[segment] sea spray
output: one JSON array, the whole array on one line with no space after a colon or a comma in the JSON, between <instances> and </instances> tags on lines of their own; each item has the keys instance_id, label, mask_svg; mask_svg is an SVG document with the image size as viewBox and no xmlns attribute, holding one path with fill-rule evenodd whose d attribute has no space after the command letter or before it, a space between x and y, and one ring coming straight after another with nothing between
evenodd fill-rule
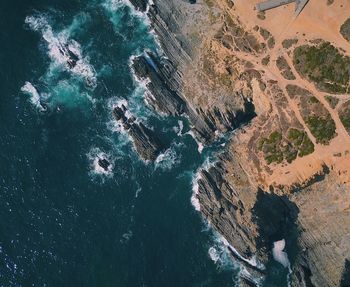
<instances>
[{"instance_id":1,"label":"sea spray","mask_svg":"<svg viewBox=\"0 0 350 287\"><path fill-rule=\"evenodd\" d=\"M142 53L144 49L149 48L158 49L157 44L155 40L155 35L152 33L150 33L150 23L146 13L143 13L135 9L133 5L129 1L123 0L106 0L102 5L106 13L110 20L113 24L115 32L118 36L122 38L124 43L127 47L128 50L131 50L135 53ZM126 26L134 26L135 29L124 31L125 27L125 20L129 24Z\"/></svg>"},{"instance_id":2,"label":"sea spray","mask_svg":"<svg viewBox=\"0 0 350 287\"><path fill-rule=\"evenodd\" d=\"M42 106L41 102L41 98L39 93L35 87L29 82L25 82L24 86L21 89L22 92L25 93L30 96L30 100L33 106L34 106L40 111L45 111L46 109Z\"/></svg>"},{"instance_id":3,"label":"sea spray","mask_svg":"<svg viewBox=\"0 0 350 287\"><path fill-rule=\"evenodd\" d=\"M155 168L158 169L166 170L170 170L180 163L181 160L180 155L178 155L175 149L176 147L177 146L173 145L164 152L159 155L155 161Z\"/></svg>"},{"instance_id":4,"label":"sea spray","mask_svg":"<svg viewBox=\"0 0 350 287\"><path fill-rule=\"evenodd\" d=\"M202 144L197 138L192 130L191 130L186 133L184 134L187 135L188 135L192 137L196 142L198 147L198 149L197 149L199 153L203 153L202 152L204 148L203 142ZM193 128L192 126L191 128Z\"/></svg>"},{"instance_id":5,"label":"sea spray","mask_svg":"<svg viewBox=\"0 0 350 287\"><path fill-rule=\"evenodd\" d=\"M198 171L193 178L192 183L192 191L191 202L196 211L200 211L200 203L198 198L199 190L199 185L198 183L201 178L200 173L200 171Z\"/></svg>"},{"instance_id":6,"label":"sea spray","mask_svg":"<svg viewBox=\"0 0 350 287\"><path fill-rule=\"evenodd\" d=\"M288 268L288 272L287 281L289 287L290 285L290 276L292 272L292 271L288 255L284 250L285 250L286 243L285 239L283 239L273 243L272 255L273 255L274 260L280 263L284 268Z\"/></svg>"},{"instance_id":7,"label":"sea spray","mask_svg":"<svg viewBox=\"0 0 350 287\"><path fill-rule=\"evenodd\" d=\"M52 75L60 67L67 71L84 79L87 86L93 89L97 86L96 72L89 62L89 57L84 57L82 54L82 49L80 44L75 40L69 38L70 34L68 29L55 33L44 16L42 15L37 16L27 16L24 22L34 31L40 32L47 45L48 50L48 54L52 61L49 70L48 75Z\"/></svg>"},{"instance_id":8,"label":"sea spray","mask_svg":"<svg viewBox=\"0 0 350 287\"><path fill-rule=\"evenodd\" d=\"M93 177L91 178L96 178L97 176L102 177L103 181L105 176L107 178L111 178L113 177L113 173L115 158L110 153L106 153L100 150L100 148L94 147L88 152L87 157L89 161L90 169L89 173ZM104 160L108 161L109 165L107 168L103 168L99 163L100 160Z\"/></svg>"},{"instance_id":9,"label":"sea spray","mask_svg":"<svg viewBox=\"0 0 350 287\"><path fill-rule=\"evenodd\" d=\"M94 103L94 100L90 93L97 87L97 78L95 69L90 63L89 57L83 55L81 44L70 37L76 33L78 28L83 26L84 22L89 18L85 13L79 13L73 20L71 25L56 33L49 22L54 21L49 14L37 13L26 17L24 22L27 28L40 34L45 44L45 51L50 60L49 65L44 75L38 78L37 83L42 88L40 92L36 91L26 82L21 90L27 93L31 93L31 101L41 112L44 108L43 105L48 106L51 110L61 106L72 107L77 107L84 103Z\"/></svg>"},{"instance_id":10,"label":"sea spray","mask_svg":"<svg viewBox=\"0 0 350 287\"><path fill-rule=\"evenodd\" d=\"M282 240L274 242L274 245L272 250L273 258L278 262L284 266L286 268L287 268L291 265L290 264L287 253L285 252L284 251L286 243L284 239L282 239Z\"/></svg>"}]
</instances>

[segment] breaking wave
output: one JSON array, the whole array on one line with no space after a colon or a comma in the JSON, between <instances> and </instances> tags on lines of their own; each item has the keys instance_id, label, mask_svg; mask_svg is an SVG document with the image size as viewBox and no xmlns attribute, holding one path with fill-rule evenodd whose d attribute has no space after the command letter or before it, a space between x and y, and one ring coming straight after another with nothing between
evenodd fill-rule
<instances>
[{"instance_id":1,"label":"breaking wave","mask_svg":"<svg viewBox=\"0 0 350 287\"><path fill-rule=\"evenodd\" d=\"M169 170L171 169L180 163L180 157L177 153L175 149L175 146L172 146L169 148L164 152L160 154L157 158L155 162L155 166L156 170L158 168L164 170Z\"/></svg>"},{"instance_id":2,"label":"breaking wave","mask_svg":"<svg viewBox=\"0 0 350 287\"><path fill-rule=\"evenodd\" d=\"M39 93L35 87L29 82L25 82L24 86L21 89L22 92L25 93L30 96L30 100L33 106L37 108L40 111L44 111L47 109L43 107L41 103L41 97Z\"/></svg>"},{"instance_id":3,"label":"breaking wave","mask_svg":"<svg viewBox=\"0 0 350 287\"><path fill-rule=\"evenodd\" d=\"M70 30L68 29L55 33L45 17L42 14L37 16L26 16L25 22L32 30L40 33L47 44L48 54L52 62L50 63L49 74L53 75L57 68L60 68L82 78L87 86L93 90L97 84L96 73L94 69L90 64L89 56L84 58L81 45L75 40L70 38ZM78 25L74 22L74 26Z\"/></svg>"},{"instance_id":4,"label":"breaking wave","mask_svg":"<svg viewBox=\"0 0 350 287\"><path fill-rule=\"evenodd\" d=\"M42 38L48 58L50 59L49 65L45 73L37 81L37 85L26 81L21 91L31 96L31 102L39 111L44 111L46 107L53 108L60 105L70 106L70 107L79 105L82 101L89 102L93 102L90 92L96 88L97 84L97 78L95 70L91 64L89 57L83 55L83 49L78 41L71 37L89 18L87 14L82 13L77 15L73 20L71 25L61 31L55 32L49 22L53 20L48 15L38 13L31 16L27 16L24 21L27 28L40 34ZM40 92L35 87L36 85L40 86Z\"/></svg>"},{"instance_id":5,"label":"breaking wave","mask_svg":"<svg viewBox=\"0 0 350 287\"><path fill-rule=\"evenodd\" d=\"M201 154L204 148L203 142L202 144L196 137L192 130L191 130L186 133L185 134L190 136L196 141L198 148L197 147L198 153L200 153Z\"/></svg>"},{"instance_id":6,"label":"breaking wave","mask_svg":"<svg viewBox=\"0 0 350 287\"><path fill-rule=\"evenodd\" d=\"M214 232L213 239L213 244L208 250L208 254L212 261L221 269L238 269L238 265L234 263L234 262L230 256L229 251L227 247L224 243L221 236L218 233Z\"/></svg>"},{"instance_id":7,"label":"breaking wave","mask_svg":"<svg viewBox=\"0 0 350 287\"><path fill-rule=\"evenodd\" d=\"M91 149L87 155L87 157L89 161L90 169L89 173L93 178L100 177L112 178L113 177L113 173L115 158L110 154L106 153L102 151L98 148L95 147ZM100 162L104 161L104 165Z\"/></svg>"}]
</instances>

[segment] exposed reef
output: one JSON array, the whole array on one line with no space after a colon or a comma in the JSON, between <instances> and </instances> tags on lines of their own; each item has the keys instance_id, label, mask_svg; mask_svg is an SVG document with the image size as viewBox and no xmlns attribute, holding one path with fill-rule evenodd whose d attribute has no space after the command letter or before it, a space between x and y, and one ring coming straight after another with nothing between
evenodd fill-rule
<instances>
[{"instance_id":1,"label":"exposed reef","mask_svg":"<svg viewBox=\"0 0 350 287\"><path fill-rule=\"evenodd\" d=\"M154 161L157 157L165 148L155 133L140 122L137 121L135 117L132 116L126 117L127 108L123 105L114 108L113 113L114 117L117 121L121 123L124 129L132 138L135 149L142 159L149 161Z\"/></svg>"}]
</instances>

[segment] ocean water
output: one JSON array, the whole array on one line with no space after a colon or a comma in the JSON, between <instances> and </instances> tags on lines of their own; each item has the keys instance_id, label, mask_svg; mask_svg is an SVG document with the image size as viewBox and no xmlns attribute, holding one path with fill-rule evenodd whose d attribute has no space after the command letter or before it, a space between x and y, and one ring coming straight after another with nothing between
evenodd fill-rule
<instances>
[{"instance_id":1,"label":"ocean water","mask_svg":"<svg viewBox=\"0 0 350 287\"><path fill-rule=\"evenodd\" d=\"M200 217L191 198L196 170L214 155L221 143L203 150L190 135L187 121L183 118L162 118L149 109L143 99L146 86L135 79L130 68L130 59L148 49L155 51L159 49L145 16L134 11L126 1L110 0L0 0L0 80L0 276L0 286L223 286L237 286L238 267L230 260L225 246ZM117 126L111 115L113 106L123 102L142 122L155 130L169 147L153 164L145 163L138 158L127 135ZM97 166L97 160L102 157L106 158L113 164L107 172ZM276 273L277 286L286 286L286 271ZM67 51L73 52L76 64L73 68L69 65ZM273 270L282 270L278 266Z\"/></svg>"},{"instance_id":2,"label":"ocean water","mask_svg":"<svg viewBox=\"0 0 350 287\"><path fill-rule=\"evenodd\" d=\"M189 134L185 135L189 128L185 118L160 118L143 103L144 85L134 80L130 66L130 58L141 53L146 49L157 50L157 45L144 16L134 12L124 1L98 0L9 0L0 2L1 41L0 52L0 135L0 286L235 286L237 268L227 259L227 255L191 204L193 174L207 158L205 151L199 154L197 144ZM146 124L155 129L170 148L153 164L146 164L138 158L129 139L115 124L111 115L112 107L121 101L127 102L130 110ZM77 65L71 70L64 55L59 51L66 46L76 55ZM98 168L95 161L99 157L106 157L114 164L108 172Z\"/></svg>"}]
</instances>

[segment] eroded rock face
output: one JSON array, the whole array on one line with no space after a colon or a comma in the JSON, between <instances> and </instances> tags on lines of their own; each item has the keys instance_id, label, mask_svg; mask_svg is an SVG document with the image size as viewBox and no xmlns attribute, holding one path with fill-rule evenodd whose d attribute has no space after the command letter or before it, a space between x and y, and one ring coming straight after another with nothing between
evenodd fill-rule
<instances>
[{"instance_id":1,"label":"eroded rock face","mask_svg":"<svg viewBox=\"0 0 350 287\"><path fill-rule=\"evenodd\" d=\"M168 62L168 66L160 64L159 60L151 53L146 53L143 55L138 57L133 60L133 68L136 75L140 80L149 79L147 86L150 93L147 94L147 102L156 110L161 113L168 115L176 115L178 116L184 113L186 108L186 104L182 98L179 95L176 89L181 84L178 82L169 82L167 79L168 75L171 71L173 69L170 62Z\"/></svg>"},{"instance_id":2,"label":"eroded rock face","mask_svg":"<svg viewBox=\"0 0 350 287\"><path fill-rule=\"evenodd\" d=\"M154 161L157 157L165 148L155 133L140 122L137 121L133 116L129 117L126 116L127 108L123 105L114 108L113 113L115 119L122 124L124 129L132 138L135 149L142 159L149 161Z\"/></svg>"},{"instance_id":3,"label":"eroded rock face","mask_svg":"<svg viewBox=\"0 0 350 287\"><path fill-rule=\"evenodd\" d=\"M312 186L295 190L283 189L283 184L289 184L289 178L305 181L319 164L317 157L295 159L296 164L290 168L285 161L269 165L257 151L258 139L277 130L286 138L290 128L298 129L303 134L307 133L316 147L317 143L303 119L303 111L299 105L289 104L297 99L295 94L291 94L287 84L294 85L302 81L287 53L283 53L284 61L277 63L278 58L273 51L284 51L276 36L275 24L266 29L267 20L258 27L243 25L237 14L243 2L223 0L211 1L210 8L201 1L196 1L198 5L189 0L154 0L148 11L148 15L162 49L162 57L147 53L135 59L133 64L136 75L141 79L149 79L147 100L150 106L164 115L187 115L197 138L204 143L210 143L219 133L224 133L250 122L248 129L241 129L239 140L229 144L214 166L199 173L197 198L200 204L200 211L210 223L244 258L232 252L233 257L245 267L256 278L268 273L244 260L256 255L260 262L265 263L271 260L271 249L274 241L287 237L287 249L299 249L295 258L289 258L293 271L291 276L292 286L339 286L340 280L347 281L349 250L342 240L346 232L345 228L333 228L324 213L336 222L339 210L343 211L341 217L345 221L345 208L338 199L336 206L330 203L337 198L321 201L311 192L317 192L314 186L322 190L323 197L329 193L323 182L312 182ZM131 0L140 10L145 11L142 0ZM253 282L244 277L241 286L254 286ZM300 39L294 39L286 49L293 49ZM337 175L335 171L325 175L324 181ZM327 229L335 233L334 239L327 236ZM309 84L305 82L304 86L314 93ZM296 172L301 166L306 168L300 173ZM258 116L251 122L255 115L255 105ZM350 151L344 150L342 154L346 156ZM322 207L314 210L316 203ZM342 199L344 194L337 194ZM257 20L253 18L254 26Z\"/></svg>"},{"instance_id":4,"label":"eroded rock face","mask_svg":"<svg viewBox=\"0 0 350 287\"><path fill-rule=\"evenodd\" d=\"M189 33L196 31L199 23L205 24L200 29L205 33L211 26L206 19L208 13L202 5L192 5L194 1L156 0L149 8L148 13L152 27L158 36L158 40L166 57L158 57L149 52L133 60L134 73L141 79L149 79L147 86L150 92L147 97L147 102L156 110L163 114L170 115L179 115L184 114L188 116L194 132L199 140L205 143L211 142L216 136L215 131L224 133L233 129L255 116L254 106L244 91L228 89L224 92L218 87L213 86L208 95L204 86L193 86L193 83L203 83L208 81L199 78L198 72L200 68L195 65L202 52L201 46L204 39L202 36L188 37ZM207 99L217 99L211 103L205 102L199 106L196 102L198 98ZM224 103L217 98L225 98ZM229 107L225 102L232 102ZM203 19L202 11L205 15ZM190 13L193 17L189 18Z\"/></svg>"},{"instance_id":5,"label":"eroded rock face","mask_svg":"<svg viewBox=\"0 0 350 287\"><path fill-rule=\"evenodd\" d=\"M271 250L274 242L282 239L287 238L287 248L294 251L299 248L297 239L298 235L297 219L299 211L297 206L286 197L263 191L249 181L246 173L239 163L239 158L234 154L226 152L220 156L220 161L207 170L201 170L198 176L198 190L195 195L200 204L200 210L211 225L215 229L229 242L240 255L232 253L234 259L244 266L250 275L245 281L253 278L258 279L270 273L264 267L272 257ZM252 265L250 260L254 257L258 260L258 264ZM288 258L293 265L296 261L296 257ZM304 273L298 277L304 277ZM300 274L305 270L301 269ZM249 283L253 284L254 280Z\"/></svg>"}]
</instances>

